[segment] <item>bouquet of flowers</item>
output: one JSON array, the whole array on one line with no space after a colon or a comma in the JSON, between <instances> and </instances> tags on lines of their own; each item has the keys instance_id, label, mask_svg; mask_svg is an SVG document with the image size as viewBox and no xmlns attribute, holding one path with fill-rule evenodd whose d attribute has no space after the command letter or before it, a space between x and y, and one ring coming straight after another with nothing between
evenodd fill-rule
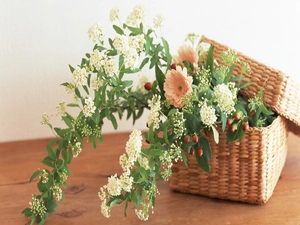
<instances>
[{"instance_id":1,"label":"bouquet of flowers","mask_svg":"<svg viewBox=\"0 0 300 225\"><path fill-rule=\"evenodd\" d=\"M172 174L172 163L182 160L187 166L187 154L193 154L200 166L206 173L210 171L211 148L206 138L209 132L213 134L215 142L219 142L219 134L216 128L221 127L223 132L227 132L227 142L232 142L242 137L250 126L257 127L268 126L275 118L272 111L266 108L262 101L262 89L255 97L247 99L238 92L249 85L242 76L251 76L250 66L238 58L236 52L230 49L222 53L219 58L214 58L214 47L204 42L195 34L188 35L186 41L178 50L178 54L171 56L168 42L156 34L163 22L161 14L154 18L154 28L144 26L145 8L138 4L129 15L126 22L119 25L114 22L119 20L117 7L111 10L110 16L116 36L104 41L103 28L96 23L88 31L89 36L95 43L93 50L84 57L79 65L70 68L74 80L62 84L70 95L74 95L74 103L60 103L57 109L66 126L65 128L53 127L47 114L43 114L42 123L48 125L57 136L46 145L47 155L41 162L48 168L39 169L32 174L30 181L38 177L37 186L40 193L32 195L32 200L23 212L27 216L31 216L31 225L36 221L42 225L47 219L49 213L53 213L58 201L64 199L61 187L66 187L66 180L71 173L68 167L72 160L79 155L84 145L84 140L88 139L95 149L98 142L102 142L102 129L104 117L108 119L116 130L118 126L116 115L120 118L132 118L134 123L148 109L148 120L143 133L137 129L133 130L125 147L125 153L118 158L123 171L120 176L114 175L108 178L108 184L100 188L101 212L106 217L110 217L110 209L117 204L124 203L125 213L129 203L134 204L136 215L142 220L148 220L149 211L153 211L156 196L158 193L157 180L167 181ZM125 80L125 74L134 74L142 71L146 66L155 73L155 80L150 80L144 75L137 87L133 87L133 80ZM75 117L66 111L68 107L77 108L79 112ZM236 65L240 66L241 76L231 76Z\"/></svg>"}]
</instances>

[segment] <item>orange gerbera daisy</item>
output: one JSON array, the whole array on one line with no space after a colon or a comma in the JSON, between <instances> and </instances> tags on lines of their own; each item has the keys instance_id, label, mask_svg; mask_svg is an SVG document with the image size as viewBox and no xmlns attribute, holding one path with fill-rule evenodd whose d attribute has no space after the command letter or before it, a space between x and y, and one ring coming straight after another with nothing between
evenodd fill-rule
<instances>
[{"instance_id":1,"label":"orange gerbera daisy","mask_svg":"<svg viewBox=\"0 0 300 225\"><path fill-rule=\"evenodd\" d=\"M171 105L173 105L178 108L182 108L183 107L182 100L181 102L182 98L183 97L192 92L192 86L193 79L192 77L187 75L187 70L185 67L181 68L181 66L177 66L175 71L174 69L168 71L166 75L166 79L164 85L165 96L167 100L169 100Z\"/></svg>"},{"instance_id":2,"label":"orange gerbera daisy","mask_svg":"<svg viewBox=\"0 0 300 225\"><path fill-rule=\"evenodd\" d=\"M183 45L179 47L178 51L178 55L174 55L173 58L173 64L174 62L177 66L178 63L184 64L183 63L185 60L188 61L193 64L194 68L194 72L196 72L198 68L198 59L199 57L196 51L190 46L186 45Z\"/></svg>"}]
</instances>

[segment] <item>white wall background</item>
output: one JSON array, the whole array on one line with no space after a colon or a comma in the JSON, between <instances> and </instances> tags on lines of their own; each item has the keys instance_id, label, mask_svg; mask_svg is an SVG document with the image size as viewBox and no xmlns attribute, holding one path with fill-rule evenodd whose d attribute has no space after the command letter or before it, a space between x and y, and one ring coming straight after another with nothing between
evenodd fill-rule
<instances>
[{"instance_id":1,"label":"white wall background","mask_svg":"<svg viewBox=\"0 0 300 225\"><path fill-rule=\"evenodd\" d=\"M87 37L87 30L93 23L98 22L104 26L106 30L110 31L109 12L112 7L118 6L124 16L128 14L136 4L144 4L147 9L147 17L152 23L152 18L159 13L163 14L166 19L163 30L163 34L170 44L172 53L176 53L177 47L181 45L187 33L194 32L209 37L240 51L249 56L275 68L286 72L300 82L299 61L300 46L299 42L300 38L299 22L300 18L300 0L251 0L247 1L233 0L187 0L181 1L143 0L70 0L66 1L52 0L0 0L0 142L48 137L52 136L51 131L45 126L40 125L41 113L56 114L55 108L59 102L69 99L64 89L60 84L71 79L68 64L77 65L86 52L91 52L93 44ZM132 122L121 121L120 130L132 130ZM53 117L52 123L57 126L61 124L58 118ZM136 128L144 128L145 120L140 120ZM113 128L109 124L104 128L104 132L112 132Z\"/></svg>"}]
</instances>

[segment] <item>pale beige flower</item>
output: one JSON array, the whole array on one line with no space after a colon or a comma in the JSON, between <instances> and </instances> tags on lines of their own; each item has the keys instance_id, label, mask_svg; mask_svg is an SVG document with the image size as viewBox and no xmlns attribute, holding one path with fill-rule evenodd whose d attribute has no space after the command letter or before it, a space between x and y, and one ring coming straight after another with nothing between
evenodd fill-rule
<instances>
[{"instance_id":1,"label":"pale beige flower","mask_svg":"<svg viewBox=\"0 0 300 225\"><path fill-rule=\"evenodd\" d=\"M178 66L177 65L176 70L169 70L166 75L166 79L164 85L165 96L168 101L169 101L171 105L173 105L178 108L182 108L183 106L182 101L181 101L183 97L192 92L192 86L193 79L192 77L187 75L187 71L186 67L182 68Z\"/></svg>"},{"instance_id":2,"label":"pale beige flower","mask_svg":"<svg viewBox=\"0 0 300 225\"><path fill-rule=\"evenodd\" d=\"M174 55L173 58L173 63L178 64L183 64L184 61L188 61L193 64L194 68L194 72L196 72L198 68L198 57L199 59L197 52L190 46L186 45L182 45L178 50L178 55Z\"/></svg>"}]
</instances>

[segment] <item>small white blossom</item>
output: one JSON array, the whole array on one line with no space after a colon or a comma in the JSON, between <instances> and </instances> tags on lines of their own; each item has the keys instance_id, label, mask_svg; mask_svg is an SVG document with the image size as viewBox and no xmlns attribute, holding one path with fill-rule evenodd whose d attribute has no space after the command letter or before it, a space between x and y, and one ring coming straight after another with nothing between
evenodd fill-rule
<instances>
[{"instance_id":1,"label":"small white blossom","mask_svg":"<svg viewBox=\"0 0 300 225\"><path fill-rule=\"evenodd\" d=\"M234 107L235 103L233 99L234 99L232 91L229 88L226 84L220 84L214 87L214 92L215 102L217 102L219 107L221 111L228 115L229 114L235 110Z\"/></svg>"},{"instance_id":2,"label":"small white blossom","mask_svg":"<svg viewBox=\"0 0 300 225\"><path fill-rule=\"evenodd\" d=\"M105 72L108 76L112 76L112 75L117 73L118 72L117 65L117 61L114 59L116 58L108 57L103 61L103 67Z\"/></svg>"},{"instance_id":3,"label":"small white blossom","mask_svg":"<svg viewBox=\"0 0 300 225\"><path fill-rule=\"evenodd\" d=\"M103 60L107 57L105 53L105 51L101 51L101 52L97 49L95 49L91 55L90 58L90 65L91 67L96 69L97 71L100 70L100 69L103 64Z\"/></svg>"},{"instance_id":4,"label":"small white blossom","mask_svg":"<svg viewBox=\"0 0 300 225\"><path fill-rule=\"evenodd\" d=\"M142 209L138 210L136 208L135 212L137 216L140 220L147 221L149 217L148 211L146 211Z\"/></svg>"},{"instance_id":5,"label":"small white blossom","mask_svg":"<svg viewBox=\"0 0 300 225\"><path fill-rule=\"evenodd\" d=\"M149 112L147 123L149 127L153 124L153 128L156 129L160 128L159 127L160 117L161 104L160 106L160 95L154 95L152 99L152 101L149 105L150 109L150 114Z\"/></svg>"},{"instance_id":6,"label":"small white blossom","mask_svg":"<svg viewBox=\"0 0 300 225\"><path fill-rule=\"evenodd\" d=\"M128 160L133 166L133 164L137 159L140 154L142 146L142 135L140 130L134 129L130 135L129 140L127 141L125 149L128 156Z\"/></svg>"},{"instance_id":7,"label":"small white blossom","mask_svg":"<svg viewBox=\"0 0 300 225\"><path fill-rule=\"evenodd\" d=\"M138 52L139 52L143 51L144 47L144 45L146 42L145 37L144 39L144 34L138 34L140 35L130 36L128 38L128 45L129 47L134 49Z\"/></svg>"},{"instance_id":8,"label":"small white blossom","mask_svg":"<svg viewBox=\"0 0 300 225\"><path fill-rule=\"evenodd\" d=\"M103 84L103 80L97 77L97 78L92 79L92 84L91 84L93 89L96 90L98 90Z\"/></svg>"},{"instance_id":9,"label":"small white blossom","mask_svg":"<svg viewBox=\"0 0 300 225\"><path fill-rule=\"evenodd\" d=\"M89 117L92 116L96 109L96 106L95 108L94 103L93 101L90 97L85 99L85 103L84 107L83 112L85 116L85 117Z\"/></svg>"},{"instance_id":10,"label":"small white blossom","mask_svg":"<svg viewBox=\"0 0 300 225\"><path fill-rule=\"evenodd\" d=\"M210 126L214 124L216 122L217 118L215 114L215 109L211 106L207 106L206 103L204 103L200 110L200 114L202 119L202 121L205 125Z\"/></svg>"},{"instance_id":11,"label":"small white blossom","mask_svg":"<svg viewBox=\"0 0 300 225\"><path fill-rule=\"evenodd\" d=\"M38 178L42 181L41 182L45 184L46 182L47 184L49 180L47 171L44 169L41 171L41 176Z\"/></svg>"},{"instance_id":12,"label":"small white blossom","mask_svg":"<svg viewBox=\"0 0 300 225\"><path fill-rule=\"evenodd\" d=\"M116 8L112 8L110 12L110 21L113 22L120 17L118 16L119 12L119 9L115 7Z\"/></svg>"},{"instance_id":13,"label":"small white blossom","mask_svg":"<svg viewBox=\"0 0 300 225\"><path fill-rule=\"evenodd\" d=\"M105 198L102 202L101 207L101 212L106 218L110 218L111 214L110 216L110 207L108 206L107 205L106 199Z\"/></svg>"},{"instance_id":14,"label":"small white blossom","mask_svg":"<svg viewBox=\"0 0 300 225\"><path fill-rule=\"evenodd\" d=\"M107 183L106 188L107 190L109 195L113 196L117 196L120 195L122 190L121 183L119 178L117 178L117 174L115 174L115 175L108 178L108 185Z\"/></svg>"},{"instance_id":15,"label":"small white blossom","mask_svg":"<svg viewBox=\"0 0 300 225\"><path fill-rule=\"evenodd\" d=\"M126 68L128 68L128 67L132 69L136 68L136 65L138 61L139 57L138 52L135 50L137 49L129 48L128 49L127 48L123 54L124 58L124 63Z\"/></svg>"},{"instance_id":16,"label":"small white blossom","mask_svg":"<svg viewBox=\"0 0 300 225\"><path fill-rule=\"evenodd\" d=\"M121 166L125 174L126 173L130 173L130 168L131 168L133 164L128 160L128 158L127 154L122 154L119 159L119 163Z\"/></svg>"},{"instance_id":17,"label":"small white blossom","mask_svg":"<svg viewBox=\"0 0 300 225\"><path fill-rule=\"evenodd\" d=\"M50 116L45 113L43 113L42 116L41 124L43 125L51 123L50 122Z\"/></svg>"},{"instance_id":18,"label":"small white blossom","mask_svg":"<svg viewBox=\"0 0 300 225\"><path fill-rule=\"evenodd\" d=\"M64 101L60 103L59 104L56 108L57 111L57 115L65 116L66 114L66 106Z\"/></svg>"},{"instance_id":19,"label":"small white blossom","mask_svg":"<svg viewBox=\"0 0 300 225\"><path fill-rule=\"evenodd\" d=\"M85 68L81 68L77 66L73 72L73 78L75 87L79 87L85 85L87 85L87 80L88 74Z\"/></svg>"},{"instance_id":20,"label":"small white blossom","mask_svg":"<svg viewBox=\"0 0 300 225\"><path fill-rule=\"evenodd\" d=\"M95 24L91 26L88 30L88 35L91 40L95 43L98 41L102 44L103 42L103 27L101 26L97 23L95 23Z\"/></svg>"},{"instance_id":21,"label":"small white blossom","mask_svg":"<svg viewBox=\"0 0 300 225\"><path fill-rule=\"evenodd\" d=\"M136 5L138 6L135 6L132 12L128 15L127 20L126 19L127 24L137 25L138 22L140 22L144 21L145 15L145 11L146 13L145 7L141 5Z\"/></svg>"},{"instance_id":22,"label":"small white blossom","mask_svg":"<svg viewBox=\"0 0 300 225\"><path fill-rule=\"evenodd\" d=\"M81 143L79 142L77 142L73 148L74 153L73 157L77 157L80 153L82 150Z\"/></svg>"},{"instance_id":23,"label":"small white blossom","mask_svg":"<svg viewBox=\"0 0 300 225\"><path fill-rule=\"evenodd\" d=\"M149 170L150 169L149 164L149 159L148 158L141 155L138 157L138 161L140 165L140 166L147 170Z\"/></svg>"},{"instance_id":24,"label":"small white blossom","mask_svg":"<svg viewBox=\"0 0 300 225\"><path fill-rule=\"evenodd\" d=\"M115 38L113 42L113 45L116 50L117 50L118 54L124 54L125 51L129 48L128 43L128 37L125 35L120 35L118 34Z\"/></svg>"},{"instance_id":25,"label":"small white blossom","mask_svg":"<svg viewBox=\"0 0 300 225\"><path fill-rule=\"evenodd\" d=\"M154 25L155 28L159 28L162 27L163 21L164 21L164 17L161 15L157 15L155 16L153 21Z\"/></svg>"},{"instance_id":26,"label":"small white blossom","mask_svg":"<svg viewBox=\"0 0 300 225\"><path fill-rule=\"evenodd\" d=\"M61 200L63 195L62 192L61 188L57 185L53 185L53 187L52 185L50 189L54 192L53 193L56 197L59 202Z\"/></svg>"},{"instance_id":27,"label":"small white blossom","mask_svg":"<svg viewBox=\"0 0 300 225\"><path fill-rule=\"evenodd\" d=\"M37 199L35 195L32 195L32 200L33 201L29 202L30 208L30 210L33 214L38 215L41 217L43 217L47 210L47 209L44 204L44 202L43 202L38 199Z\"/></svg>"},{"instance_id":28,"label":"small white blossom","mask_svg":"<svg viewBox=\"0 0 300 225\"><path fill-rule=\"evenodd\" d=\"M122 189L127 192L131 192L132 185L133 181L133 177L125 173L123 173L120 177L120 184Z\"/></svg>"}]
</instances>

